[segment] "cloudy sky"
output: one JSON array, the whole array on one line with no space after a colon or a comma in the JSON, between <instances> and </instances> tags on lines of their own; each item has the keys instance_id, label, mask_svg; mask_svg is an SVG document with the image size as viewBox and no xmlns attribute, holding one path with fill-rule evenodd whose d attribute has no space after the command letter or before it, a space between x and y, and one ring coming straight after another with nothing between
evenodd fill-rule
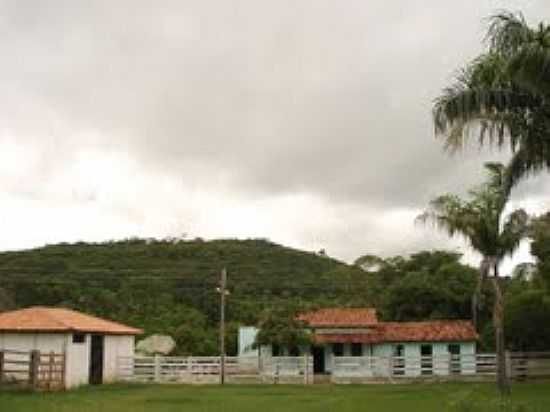
<instances>
[{"instance_id":1,"label":"cloudy sky","mask_svg":"<svg viewBox=\"0 0 550 412\"><path fill-rule=\"evenodd\" d=\"M387 256L436 247L466 250L463 244L414 224L414 218L433 196L449 191L460 192L481 180L483 160L505 158L506 154L479 150L475 147L454 157L445 154L433 134L430 115L431 103L456 69L481 51L487 16L501 9L522 10L530 22L550 19L548 0L517 1L475 0L328 0L66 1L0 0L0 250L14 250L62 241L95 241L136 236L262 237L305 250L325 249L329 255L348 261L368 252ZM550 186L547 175L526 182L514 192L514 206L521 205L535 212L550 209ZM527 258L526 245L516 260Z\"/></svg>"}]
</instances>

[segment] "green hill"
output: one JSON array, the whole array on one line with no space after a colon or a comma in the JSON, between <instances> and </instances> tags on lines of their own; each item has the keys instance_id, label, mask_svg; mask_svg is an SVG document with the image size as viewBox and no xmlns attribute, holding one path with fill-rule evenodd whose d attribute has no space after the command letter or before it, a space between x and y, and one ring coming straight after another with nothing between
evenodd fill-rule
<instances>
[{"instance_id":1,"label":"green hill","mask_svg":"<svg viewBox=\"0 0 550 412\"><path fill-rule=\"evenodd\" d=\"M168 333L177 337L180 352L214 353L216 345L216 328L219 315L219 296L216 290L220 271L225 266L228 271L228 287L230 291L227 308L228 326L228 338L234 351L237 324L255 324L263 309L276 305L365 305L371 302L367 287L368 274L359 269L323 255L291 249L265 240L236 240L232 239L205 241L198 239L189 241L132 239L95 244L85 243L51 245L26 251L0 253L1 300L7 306L62 305L128 323L145 329L146 333Z\"/></svg>"}]
</instances>

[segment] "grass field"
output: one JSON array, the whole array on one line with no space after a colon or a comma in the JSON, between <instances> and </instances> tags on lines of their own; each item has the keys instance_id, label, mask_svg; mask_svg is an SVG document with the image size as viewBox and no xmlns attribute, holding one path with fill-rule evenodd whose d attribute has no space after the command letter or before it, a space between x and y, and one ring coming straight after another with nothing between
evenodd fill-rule
<instances>
[{"instance_id":1,"label":"grass field","mask_svg":"<svg viewBox=\"0 0 550 412\"><path fill-rule=\"evenodd\" d=\"M124 411L139 412L195 412L225 411L246 412L309 412L313 411L330 412L368 411L379 412L439 412L443 411L462 412L494 411L535 412L550 411L550 382L515 384L510 403L503 408L492 384L419 384L397 385L333 386L220 386L128 386L114 385L99 387L90 387L62 393L34 393L5 391L0 393L0 412L120 412Z\"/></svg>"}]
</instances>

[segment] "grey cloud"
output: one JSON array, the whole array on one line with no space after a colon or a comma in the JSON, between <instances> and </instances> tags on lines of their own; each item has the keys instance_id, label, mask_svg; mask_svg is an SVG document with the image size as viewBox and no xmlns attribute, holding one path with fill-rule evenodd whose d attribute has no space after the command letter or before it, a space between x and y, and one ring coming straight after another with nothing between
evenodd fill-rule
<instances>
[{"instance_id":1,"label":"grey cloud","mask_svg":"<svg viewBox=\"0 0 550 412\"><path fill-rule=\"evenodd\" d=\"M521 8L534 20L550 16L544 1L358 1L200 1L104 1L0 2L0 47L3 51L0 72L0 129L16 135L18 139L40 148L41 154L29 177L30 182L46 181L77 159L76 153L84 147L108 153L126 152L145 169L178 177L185 187L223 181L231 190L256 198L308 192L336 205L364 205L379 211L389 208L422 208L430 197L443 191L462 190L480 177L479 160L502 156L494 153L472 151L452 159L441 152L441 144L434 139L430 116L431 102L456 68L480 52L484 18L498 8Z\"/></svg>"}]
</instances>

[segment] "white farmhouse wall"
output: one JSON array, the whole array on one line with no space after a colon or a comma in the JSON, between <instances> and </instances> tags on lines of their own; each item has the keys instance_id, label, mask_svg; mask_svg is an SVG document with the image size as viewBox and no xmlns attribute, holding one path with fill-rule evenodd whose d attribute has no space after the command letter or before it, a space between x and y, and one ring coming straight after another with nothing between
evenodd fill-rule
<instances>
[{"instance_id":1,"label":"white farmhouse wall","mask_svg":"<svg viewBox=\"0 0 550 412\"><path fill-rule=\"evenodd\" d=\"M325 371L329 373L332 371L333 367L333 349L331 344L327 344L322 347L324 347L325 367Z\"/></svg>"},{"instance_id":2,"label":"white farmhouse wall","mask_svg":"<svg viewBox=\"0 0 550 412\"><path fill-rule=\"evenodd\" d=\"M53 352L58 353L63 353L65 350L65 335L61 334L48 334L26 333L21 334L9 333L0 333L0 350L9 350L25 352L29 352L35 350L39 350L45 353ZM22 355L13 355L9 357L14 360L28 361L29 357L30 356L21 354ZM11 370L28 370L28 365L24 364L19 365L10 365Z\"/></svg>"},{"instance_id":3,"label":"white farmhouse wall","mask_svg":"<svg viewBox=\"0 0 550 412\"><path fill-rule=\"evenodd\" d=\"M89 365L89 345L90 339L88 334L84 343L80 344L76 344L72 343L72 334L62 333L55 334L51 333L4 333L0 335L0 349L22 351L27 351L38 350L43 353L53 352L66 354L65 377L65 384L68 389L77 386L88 383Z\"/></svg>"},{"instance_id":4,"label":"white farmhouse wall","mask_svg":"<svg viewBox=\"0 0 550 412\"><path fill-rule=\"evenodd\" d=\"M65 379L67 388L71 388L88 384L89 380L90 354L91 336L88 334L85 335L85 341L82 343L73 343L73 335L68 333L67 338L66 365L66 372Z\"/></svg>"},{"instance_id":5,"label":"white farmhouse wall","mask_svg":"<svg viewBox=\"0 0 550 412\"><path fill-rule=\"evenodd\" d=\"M9 350L26 351L39 350L43 352L52 352L60 353L64 352L66 339L64 334L50 334L28 333L22 333L18 334L14 333L0 333L0 349Z\"/></svg>"},{"instance_id":6,"label":"white farmhouse wall","mask_svg":"<svg viewBox=\"0 0 550 412\"><path fill-rule=\"evenodd\" d=\"M252 348L255 341L258 331L257 327L239 327L239 337L238 341L239 349L239 356L258 356L258 349Z\"/></svg>"},{"instance_id":7,"label":"white farmhouse wall","mask_svg":"<svg viewBox=\"0 0 550 412\"><path fill-rule=\"evenodd\" d=\"M48 333L0 333L0 349L22 351L38 350L43 353L53 352L66 354L65 382L66 388L72 388L88 384L89 378L91 343L91 335L86 333L84 343L73 343L73 333L60 333L56 334ZM117 360L118 356L134 356L134 336L115 336L107 335L104 339L104 357L103 374L104 382L115 381Z\"/></svg>"},{"instance_id":8,"label":"white farmhouse wall","mask_svg":"<svg viewBox=\"0 0 550 412\"><path fill-rule=\"evenodd\" d=\"M108 335L104 337L104 354L103 377L103 381L106 383L115 381L117 376L117 361L118 357L129 357L134 356L134 346L135 340L134 336Z\"/></svg>"}]
</instances>

